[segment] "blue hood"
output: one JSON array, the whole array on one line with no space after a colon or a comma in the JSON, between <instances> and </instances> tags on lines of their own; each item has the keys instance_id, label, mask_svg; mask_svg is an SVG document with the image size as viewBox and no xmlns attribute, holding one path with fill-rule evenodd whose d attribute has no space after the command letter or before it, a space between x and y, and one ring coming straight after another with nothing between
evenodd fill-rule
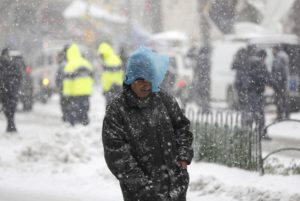
<instances>
[{"instance_id":1,"label":"blue hood","mask_svg":"<svg viewBox=\"0 0 300 201\"><path fill-rule=\"evenodd\" d=\"M146 80L151 82L152 88L152 92L157 92L161 89L158 88L163 80L168 68L169 64L169 57L167 56L158 54L145 47L141 47L135 51L128 59L126 66L126 73L125 84L130 85L138 78L142 78Z\"/></svg>"}]
</instances>

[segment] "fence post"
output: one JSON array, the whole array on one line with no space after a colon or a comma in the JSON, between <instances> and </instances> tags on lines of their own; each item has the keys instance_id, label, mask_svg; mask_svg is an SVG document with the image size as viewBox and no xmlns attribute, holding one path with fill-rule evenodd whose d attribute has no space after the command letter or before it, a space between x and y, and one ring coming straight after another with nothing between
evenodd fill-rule
<instances>
[{"instance_id":1,"label":"fence post","mask_svg":"<svg viewBox=\"0 0 300 201\"><path fill-rule=\"evenodd\" d=\"M259 173L262 177L264 174L263 160L262 155L262 133L261 129L258 129L258 132L255 133L258 133L259 137L258 135L258 152L259 150L258 157L258 163Z\"/></svg>"}]
</instances>

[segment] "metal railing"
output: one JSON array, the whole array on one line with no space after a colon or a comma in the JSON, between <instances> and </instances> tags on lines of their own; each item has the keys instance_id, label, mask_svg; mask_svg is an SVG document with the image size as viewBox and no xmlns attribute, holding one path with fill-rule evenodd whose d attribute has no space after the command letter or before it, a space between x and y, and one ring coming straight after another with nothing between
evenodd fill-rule
<instances>
[{"instance_id":1,"label":"metal railing","mask_svg":"<svg viewBox=\"0 0 300 201\"><path fill-rule=\"evenodd\" d=\"M217 163L232 167L236 167L249 170L258 170L260 160L259 139L255 125L246 127L242 125L241 113L232 111L225 111L205 112L188 109L186 113L191 122L191 127L194 134L194 142L193 146L195 154L195 160L199 160Z\"/></svg>"},{"instance_id":2,"label":"metal railing","mask_svg":"<svg viewBox=\"0 0 300 201\"><path fill-rule=\"evenodd\" d=\"M299 151L300 153L300 148L298 147L286 147L282 148L276 149L267 154L266 156L262 157L261 153L260 156L260 161L261 161L259 165L259 171L261 175L264 175L264 162L272 155L280 152L287 151ZM271 123L264 127L263 132L264 132L263 135L268 135L268 129L273 126L280 123L285 122L293 122L300 123L300 120L294 119L284 119L280 120L277 120ZM259 137L259 142L261 146L261 137Z\"/></svg>"},{"instance_id":3,"label":"metal railing","mask_svg":"<svg viewBox=\"0 0 300 201\"><path fill-rule=\"evenodd\" d=\"M195 161L204 161L222 164L231 167L236 167L248 170L256 170L262 175L264 175L264 162L273 154L285 151L300 151L300 147L285 147L273 150L264 157L262 155L262 136L267 135L268 133L268 128L282 122L295 122L300 123L300 120L290 119L277 120L264 127L260 134L258 128L254 123L252 126L244 126L242 120L242 113L240 112L222 110L211 112L213 111L208 112L196 111L192 109L187 109L186 114L191 122L191 126L194 136L193 146L195 154Z\"/></svg>"}]
</instances>

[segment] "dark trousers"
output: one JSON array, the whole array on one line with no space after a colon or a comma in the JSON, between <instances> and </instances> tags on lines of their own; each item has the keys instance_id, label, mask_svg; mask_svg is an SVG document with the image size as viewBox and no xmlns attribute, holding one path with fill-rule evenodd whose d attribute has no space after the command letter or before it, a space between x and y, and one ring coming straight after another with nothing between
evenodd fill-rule
<instances>
[{"instance_id":1,"label":"dark trousers","mask_svg":"<svg viewBox=\"0 0 300 201\"><path fill-rule=\"evenodd\" d=\"M280 90L276 90L275 97L275 102L277 115L277 119L281 119L288 118L289 116L289 114L287 100L286 90L282 89Z\"/></svg>"},{"instance_id":2,"label":"dark trousers","mask_svg":"<svg viewBox=\"0 0 300 201\"><path fill-rule=\"evenodd\" d=\"M6 131L9 132L17 132L15 124L14 117L16 111L17 101L17 95L15 94L6 93L2 93L0 96L2 104L3 110L4 113L7 120L7 127Z\"/></svg>"},{"instance_id":3,"label":"dark trousers","mask_svg":"<svg viewBox=\"0 0 300 201\"><path fill-rule=\"evenodd\" d=\"M68 117L67 119L67 111L68 99L67 97L62 95L61 93L60 96L60 104L62 113L62 117L63 121L67 121Z\"/></svg>"},{"instance_id":4,"label":"dark trousers","mask_svg":"<svg viewBox=\"0 0 300 201\"><path fill-rule=\"evenodd\" d=\"M250 93L245 96L246 102L241 106L242 112L242 122L243 126L251 127L254 122L258 128L260 135L264 135L263 130L263 129L265 125L264 104L264 99L262 94L254 93L255 92L251 93Z\"/></svg>"},{"instance_id":5,"label":"dark trousers","mask_svg":"<svg viewBox=\"0 0 300 201\"><path fill-rule=\"evenodd\" d=\"M77 97L66 97L65 102L65 115L66 121L67 121L72 125L78 124L87 125L89 124L88 112L89 110L89 96L79 96Z\"/></svg>"}]
</instances>

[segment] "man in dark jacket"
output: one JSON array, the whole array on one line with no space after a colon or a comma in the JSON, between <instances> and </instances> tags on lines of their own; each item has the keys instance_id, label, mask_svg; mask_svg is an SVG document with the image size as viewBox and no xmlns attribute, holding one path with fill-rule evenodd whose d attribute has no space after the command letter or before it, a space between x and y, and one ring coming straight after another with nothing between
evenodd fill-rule
<instances>
[{"instance_id":1,"label":"man in dark jacket","mask_svg":"<svg viewBox=\"0 0 300 201\"><path fill-rule=\"evenodd\" d=\"M258 129L260 134L263 138L268 139L268 137L264 135L263 130L265 125L264 104L264 96L265 86L270 83L270 75L267 69L265 62L266 55L267 55L265 50L254 47L250 47L248 50L249 59L248 64L246 67L244 84L245 86L244 92L245 94L245 100L243 108L244 108L244 115L246 115L250 118L244 118L246 124L251 125L254 121L258 127Z\"/></svg>"},{"instance_id":2,"label":"man in dark jacket","mask_svg":"<svg viewBox=\"0 0 300 201\"><path fill-rule=\"evenodd\" d=\"M190 122L184 115L175 99L164 92L159 90L159 86L167 70L168 64L168 57L159 55L146 48L140 48L129 58L126 69L126 77L123 90L107 107L106 114L103 123L102 137L106 162L109 168L119 181L125 201L185 201L189 180L187 169L187 165L191 162L193 155L192 144L193 136L189 129Z\"/></svg>"},{"instance_id":3,"label":"man in dark jacket","mask_svg":"<svg viewBox=\"0 0 300 201\"><path fill-rule=\"evenodd\" d=\"M69 47L69 45L66 45L63 49L62 51L57 54L56 61L58 66L55 78L55 84L60 96L60 103L62 114L62 119L65 123L69 118L70 114L68 114L67 105L68 102L67 97L66 98L63 94L63 84L64 72L64 68L66 64L66 54L67 50Z\"/></svg>"},{"instance_id":4,"label":"man in dark jacket","mask_svg":"<svg viewBox=\"0 0 300 201\"><path fill-rule=\"evenodd\" d=\"M289 71L289 58L287 54L278 46L275 46L273 49L274 61L273 59L272 71L271 73L272 77L272 81L275 94L275 102L277 109L277 119L289 118L289 114L287 102L287 79Z\"/></svg>"},{"instance_id":5,"label":"man in dark jacket","mask_svg":"<svg viewBox=\"0 0 300 201\"><path fill-rule=\"evenodd\" d=\"M3 111L7 120L7 127L6 131L9 132L15 132L17 131L14 120L14 115L16 110L18 95L18 91L20 86L20 82L22 77L22 70L17 64L12 61L11 60L9 54L9 49L5 48L2 52L1 54L0 61L0 98L2 103Z\"/></svg>"},{"instance_id":6,"label":"man in dark jacket","mask_svg":"<svg viewBox=\"0 0 300 201\"><path fill-rule=\"evenodd\" d=\"M244 81L247 81L247 68L249 65L248 53L246 48L241 48L236 54L234 58L234 60L232 64L232 69L236 71L234 86L237 92L238 100L238 108L241 110L243 110L246 103L246 97L247 83Z\"/></svg>"}]
</instances>

